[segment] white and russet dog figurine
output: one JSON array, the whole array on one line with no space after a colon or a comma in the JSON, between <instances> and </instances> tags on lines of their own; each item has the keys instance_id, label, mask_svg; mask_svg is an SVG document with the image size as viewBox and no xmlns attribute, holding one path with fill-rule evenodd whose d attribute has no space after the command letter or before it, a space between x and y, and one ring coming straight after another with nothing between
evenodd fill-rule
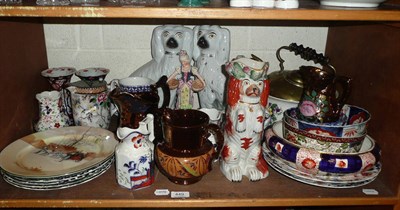
<instances>
[{"instance_id":1,"label":"white and russet dog figurine","mask_svg":"<svg viewBox=\"0 0 400 210\"><path fill-rule=\"evenodd\" d=\"M163 25L155 28L153 31L151 42L151 48L152 60L142 66L132 73L130 76L134 76L150 78L154 81L157 81L164 75L168 76L172 74L176 68L180 66L179 53L181 50L185 50L190 58L192 60L193 46L193 29L180 25ZM170 108L175 101L175 90L171 90Z\"/></svg>"},{"instance_id":2,"label":"white and russet dog figurine","mask_svg":"<svg viewBox=\"0 0 400 210\"><path fill-rule=\"evenodd\" d=\"M266 73L269 67L267 62L243 57L238 57L226 65L226 69L229 75L227 90L227 98L226 121L224 132L225 141L221 153L221 170L228 180L238 182L242 180L242 176L247 176L250 181L258 181L268 176L268 167L266 162L263 158L261 144L264 129L265 113L269 91L269 82L266 78Z\"/></svg>"},{"instance_id":3,"label":"white and russet dog figurine","mask_svg":"<svg viewBox=\"0 0 400 210\"><path fill-rule=\"evenodd\" d=\"M199 92L199 101L201 108L213 108L223 112L226 106L224 102L224 95L227 76L222 72L222 66L229 61L230 47L230 33L228 29L215 25L202 25L194 27L193 31L194 38L193 59L195 60L195 64L206 83L205 89Z\"/></svg>"}]
</instances>

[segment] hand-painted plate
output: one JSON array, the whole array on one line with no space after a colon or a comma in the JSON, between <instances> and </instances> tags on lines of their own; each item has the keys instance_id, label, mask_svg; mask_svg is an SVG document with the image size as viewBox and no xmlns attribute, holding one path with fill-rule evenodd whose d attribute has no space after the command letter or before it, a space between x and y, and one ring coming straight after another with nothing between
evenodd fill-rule
<instances>
[{"instance_id":1,"label":"hand-painted plate","mask_svg":"<svg viewBox=\"0 0 400 210\"><path fill-rule=\"evenodd\" d=\"M272 168L281 174L290 178L297 181L310 185L328 188L350 188L362 186L374 181L377 177L381 170L381 166L379 162L375 165L369 170L362 173L352 174L348 174L341 176L336 175L338 174L332 174L324 176L315 176L308 174L302 172L296 169L291 167L287 164L285 160L281 159L268 149L264 143L263 148L263 154L266 161Z\"/></svg>"},{"instance_id":2,"label":"hand-painted plate","mask_svg":"<svg viewBox=\"0 0 400 210\"><path fill-rule=\"evenodd\" d=\"M67 178L69 179L61 179L57 182L48 182L47 180L43 180L43 182L30 181L29 178L25 180L5 173L6 172L2 171L3 179L8 183L16 187L24 189L33 190L52 190L63 189L79 185L90 181L98 177L104 173L110 168L112 164L114 159L110 157L110 159L98 166L76 174L73 176Z\"/></svg>"},{"instance_id":3,"label":"hand-painted plate","mask_svg":"<svg viewBox=\"0 0 400 210\"><path fill-rule=\"evenodd\" d=\"M32 134L24 137L15 141L6 147L0 154L0 167L8 173L26 177L47 177L62 176L81 171L91 167L105 160L114 154L114 149L118 142L114 137L113 133L107 130L100 128L76 126L49 130Z\"/></svg>"}]
</instances>

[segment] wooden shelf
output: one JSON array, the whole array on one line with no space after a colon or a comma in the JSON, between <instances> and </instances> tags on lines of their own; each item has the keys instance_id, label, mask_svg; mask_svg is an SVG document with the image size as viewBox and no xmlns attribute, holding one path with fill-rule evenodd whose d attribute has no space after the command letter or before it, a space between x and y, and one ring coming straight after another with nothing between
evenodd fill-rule
<instances>
[{"instance_id":1,"label":"wooden shelf","mask_svg":"<svg viewBox=\"0 0 400 210\"><path fill-rule=\"evenodd\" d=\"M22 5L0 6L0 16L29 17L64 17L69 18L73 17L96 18L133 18L186 19L211 19L270 20L304 20L345 21L349 20L360 21L400 21L400 6L384 4L378 9L374 8L356 8L326 7L320 6L317 1L307 0L301 0L300 9L283 9L231 8L226 1L218 0L212 1L211 4L201 8L185 8L176 6L177 1L169 0L161 0L160 5L141 7L124 7L113 5L106 1L102 0L99 6L38 6L31 0L24 1Z\"/></svg>"},{"instance_id":2,"label":"wooden shelf","mask_svg":"<svg viewBox=\"0 0 400 210\"><path fill-rule=\"evenodd\" d=\"M278 206L322 206L343 205L393 205L397 203L397 197L378 179L365 186L346 189L333 189L310 186L287 178L271 169L269 177L259 182L250 182L245 179L240 183L232 183L226 179L220 171L218 163L214 163L214 170L204 176L200 182L187 186L177 185L169 181L164 175L157 171L155 182L152 186L138 191L131 191L121 187L116 183L114 167L96 179L78 186L66 189L51 191L33 191L20 189L8 184L3 180L0 181L0 207L155 207L233 207ZM184 199L176 199L169 196L154 196L155 189L167 189L171 191L190 191L190 198ZM362 193L362 188L374 189L378 191L380 195L366 195Z\"/></svg>"},{"instance_id":3,"label":"wooden shelf","mask_svg":"<svg viewBox=\"0 0 400 210\"><path fill-rule=\"evenodd\" d=\"M0 54L4 58L0 63L0 68L7 77L0 77L2 91L0 97L3 101L8 101L1 106L0 135L0 150L4 148L13 140L32 133L32 120L36 117L37 105L34 101L35 94L49 87L40 75L40 71L48 67L43 28L43 23L47 21L82 23L92 22L111 23L128 21L128 25L155 20L152 24L176 22L186 24L204 20L208 24L250 25L254 23L269 24L274 21L282 21L283 25L303 20L306 26L311 26L316 22L329 21L327 51L341 73L356 79L352 102L370 110L374 119L371 123L369 132L382 146L382 171L377 179L366 186L347 189L331 189L311 186L292 180L270 169L269 177L259 182L250 182L246 180L240 183L231 183L221 173L216 162L215 169L194 185L182 186L171 183L166 177L157 172L154 185L140 191L130 191L117 185L114 167L93 181L72 188L50 191L33 191L20 189L10 185L0 178L0 207L234 207L279 206L375 206L379 209L383 206L394 206L395 210L400 210L400 176L399 171L400 157L398 153L399 143L397 134L400 102L398 84L399 73L397 60L400 56L399 43L400 5L386 3L375 9L321 7L317 1L301 0L300 9L275 9L229 8L226 0L213 0L211 5L201 8L176 8L176 0L161 0L160 5L144 7L124 7L116 6L102 0L99 6L61 6L57 7L37 6L34 0L24 0L22 5L0 6L0 38L8 41L1 43ZM154 196L155 189L168 189L172 191L190 191L190 199L173 199L167 196ZM364 195L362 188L375 189L380 195ZM18 83L8 78L18 78ZM389 20L391 24L380 24ZM392 117L387 117L386 113L391 113Z\"/></svg>"}]
</instances>

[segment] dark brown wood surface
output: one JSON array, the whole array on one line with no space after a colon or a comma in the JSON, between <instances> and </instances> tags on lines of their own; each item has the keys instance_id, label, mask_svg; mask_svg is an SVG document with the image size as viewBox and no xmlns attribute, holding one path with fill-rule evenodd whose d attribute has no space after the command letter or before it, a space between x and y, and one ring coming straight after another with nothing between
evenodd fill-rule
<instances>
[{"instance_id":1,"label":"dark brown wood surface","mask_svg":"<svg viewBox=\"0 0 400 210\"><path fill-rule=\"evenodd\" d=\"M381 147L383 169L382 174L385 184L395 192L399 189L400 175L400 155L399 151L400 147L399 135L400 125L400 29L399 25L393 24L389 25L372 23L371 24L355 25L346 25L330 27L327 44L326 55L331 58L331 64L336 67L338 74L348 76L353 78L353 87L349 103L365 108L371 113L372 118L368 128L368 134L372 136L378 143Z\"/></svg>"},{"instance_id":2,"label":"dark brown wood surface","mask_svg":"<svg viewBox=\"0 0 400 210\"><path fill-rule=\"evenodd\" d=\"M35 94L50 88L47 82L40 74L41 70L47 69L47 58L44 38L43 25L35 19L17 19L12 19L0 20L0 73L1 71L0 82L1 86L0 91L0 148L3 148L14 140L28 134L32 133L32 120L38 117L38 104L35 98Z\"/></svg>"}]
</instances>

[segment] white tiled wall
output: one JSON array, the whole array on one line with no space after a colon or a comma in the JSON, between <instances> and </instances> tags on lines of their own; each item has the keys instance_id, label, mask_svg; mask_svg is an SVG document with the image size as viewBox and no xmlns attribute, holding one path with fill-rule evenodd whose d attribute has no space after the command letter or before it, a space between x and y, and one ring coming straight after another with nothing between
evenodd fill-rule
<instances>
[{"instance_id":1,"label":"white tiled wall","mask_svg":"<svg viewBox=\"0 0 400 210\"><path fill-rule=\"evenodd\" d=\"M44 24L49 67L66 66L71 66L79 69L87 67L105 67L111 70L110 74L107 76L107 80L122 78L129 76L136 69L147 62L151 59L150 44L151 34L156 25L80 25ZM268 27L259 27L227 26L231 33L231 58L241 55L250 56L250 54L254 54L270 63L270 72L275 71L279 69L278 62L275 55L277 49L282 46L288 45L293 42L316 49L319 52L324 52L327 35L327 27L278 27L274 26ZM296 56L291 52L283 51L282 56L285 60L285 69L291 70L296 69L301 65L316 65L311 62L307 62Z\"/></svg>"}]
</instances>

